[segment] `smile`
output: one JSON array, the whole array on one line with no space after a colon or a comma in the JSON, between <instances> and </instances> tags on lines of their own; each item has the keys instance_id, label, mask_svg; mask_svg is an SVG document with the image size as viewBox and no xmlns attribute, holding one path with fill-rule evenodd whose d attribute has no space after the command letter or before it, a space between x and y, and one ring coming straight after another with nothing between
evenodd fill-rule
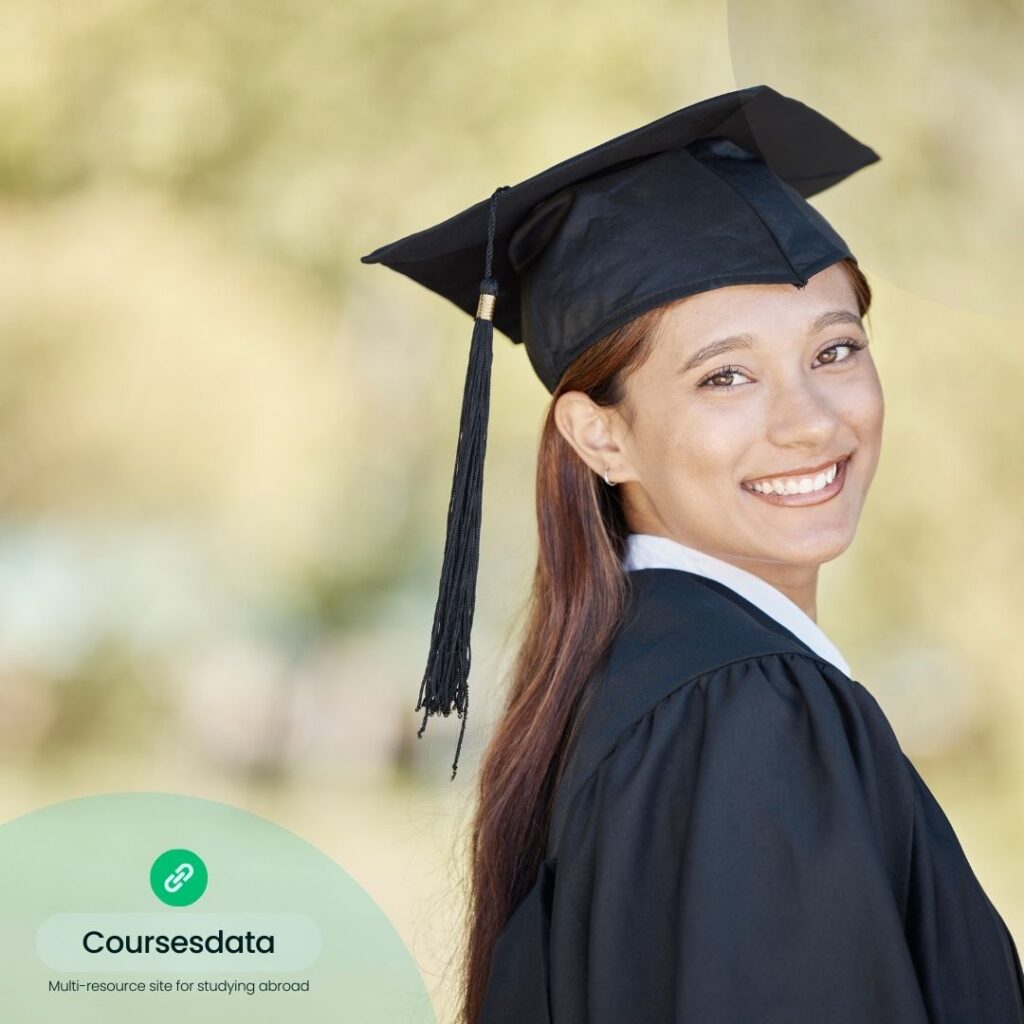
<instances>
[{"instance_id":1,"label":"smile","mask_svg":"<svg viewBox=\"0 0 1024 1024\"><path fill-rule=\"evenodd\" d=\"M852 456L848 456L814 473L803 476L768 478L750 483L741 483L742 488L749 493L772 504L790 506L802 506L823 503L841 492L845 481L846 466Z\"/></svg>"}]
</instances>

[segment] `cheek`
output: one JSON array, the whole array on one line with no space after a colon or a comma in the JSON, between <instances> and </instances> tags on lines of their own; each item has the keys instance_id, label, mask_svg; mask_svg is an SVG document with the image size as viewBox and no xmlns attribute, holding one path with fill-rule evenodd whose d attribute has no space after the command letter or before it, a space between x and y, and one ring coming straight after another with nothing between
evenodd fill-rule
<instances>
[{"instance_id":1,"label":"cheek","mask_svg":"<svg viewBox=\"0 0 1024 1024\"><path fill-rule=\"evenodd\" d=\"M643 474L651 492L672 493L675 499L694 503L711 497L715 491L730 485L740 472L744 453L750 448L750 417L736 417L734 423L729 416L702 416L699 409L690 408L686 415L676 414L650 426L649 445L645 448Z\"/></svg>"},{"instance_id":2,"label":"cheek","mask_svg":"<svg viewBox=\"0 0 1024 1024\"><path fill-rule=\"evenodd\" d=\"M845 418L856 430L862 442L869 442L880 437L884 421L884 396L877 373L866 374L858 386L851 390L845 403Z\"/></svg>"}]
</instances>

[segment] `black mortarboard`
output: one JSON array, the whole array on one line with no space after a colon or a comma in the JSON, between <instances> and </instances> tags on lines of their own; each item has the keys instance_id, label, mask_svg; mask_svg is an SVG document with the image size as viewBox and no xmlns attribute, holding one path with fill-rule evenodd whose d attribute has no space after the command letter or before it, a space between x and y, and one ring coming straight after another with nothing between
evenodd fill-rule
<instances>
[{"instance_id":1,"label":"black mortarboard","mask_svg":"<svg viewBox=\"0 0 1024 1024\"><path fill-rule=\"evenodd\" d=\"M802 288L815 273L852 253L824 217L805 200L879 159L876 153L807 105L760 85L705 99L574 156L512 187L507 186L446 221L379 248L360 259L365 263L382 263L443 296L474 317L442 569L431 648L416 710L425 707L421 736L429 714L457 712L463 720L451 776L455 775L468 707L470 644L479 553L480 511L489 401L492 325L516 343L523 343L537 375L552 394L567 366L588 347L643 312L694 293L735 284L790 283Z\"/></svg>"}]
</instances>

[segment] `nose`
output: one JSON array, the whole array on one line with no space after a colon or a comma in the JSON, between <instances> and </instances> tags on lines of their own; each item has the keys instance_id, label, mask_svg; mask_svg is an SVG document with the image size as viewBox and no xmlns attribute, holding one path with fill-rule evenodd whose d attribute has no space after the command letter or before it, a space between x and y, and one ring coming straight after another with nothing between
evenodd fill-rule
<instances>
[{"instance_id":1,"label":"nose","mask_svg":"<svg viewBox=\"0 0 1024 1024\"><path fill-rule=\"evenodd\" d=\"M811 378L800 374L793 380L781 383L773 390L770 398L771 408L769 419L769 441L779 448L803 449L818 452L829 447L841 423L841 416L830 396Z\"/></svg>"}]
</instances>

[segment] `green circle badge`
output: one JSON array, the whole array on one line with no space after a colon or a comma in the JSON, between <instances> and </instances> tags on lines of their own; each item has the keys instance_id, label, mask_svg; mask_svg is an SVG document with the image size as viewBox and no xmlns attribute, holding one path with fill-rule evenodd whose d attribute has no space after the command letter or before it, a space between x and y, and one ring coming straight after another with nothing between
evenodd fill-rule
<instances>
[{"instance_id":1,"label":"green circle badge","mask_svg":"<svg viewBox=\"0 0 1024 1024\"><path fill-rule=\"evenodd\" d=\"M163 903L173 906L187 906L196 902L206 890L208 879L207 869L201 858L193 852L185 849L172 849L166 851L156 858L150 870L150 883L154 893Z\"/></svg>"}]
</instances>

